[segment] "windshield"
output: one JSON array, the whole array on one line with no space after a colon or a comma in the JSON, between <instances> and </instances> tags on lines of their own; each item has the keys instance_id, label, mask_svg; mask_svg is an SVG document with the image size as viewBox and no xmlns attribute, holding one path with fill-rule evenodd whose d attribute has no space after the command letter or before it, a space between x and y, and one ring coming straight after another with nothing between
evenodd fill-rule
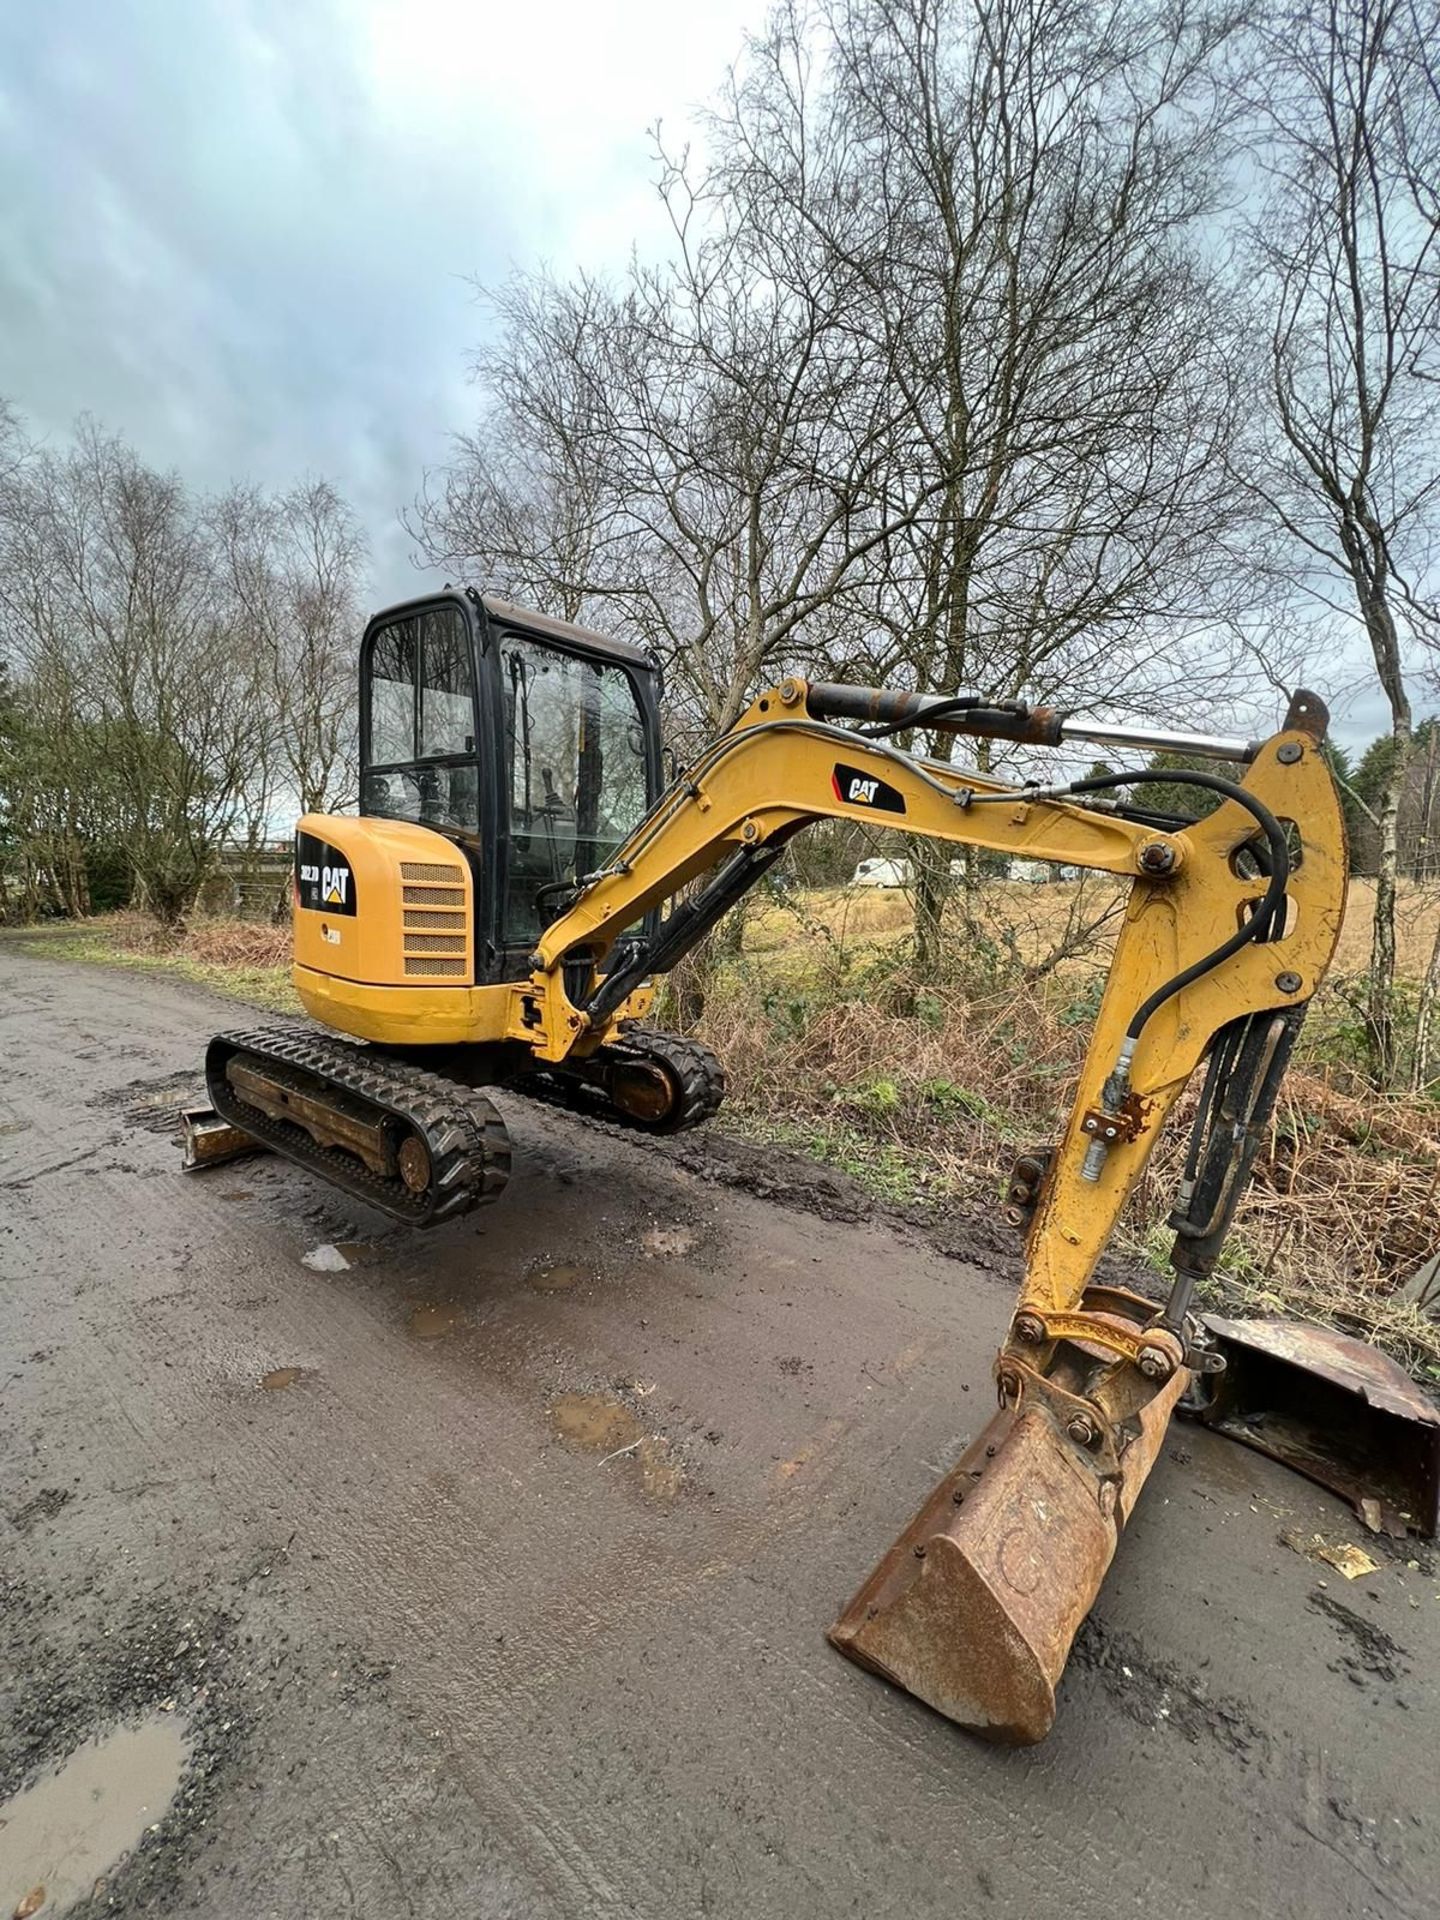
<instances>
[{"instance_id":1,"label":"windshield","mask_svg":"<svg viewBox=\"0 0 1440 1920\"><path fill-rule=\"evenodd\" d=\"M540 889L568 883L605 865L646 812L648 801L646 730L635 687L624 668L568 654L512 633L502 640L500 660L510 775L510 833L504 921L506 939L531 941L554 915L555 903L536 904Z\"/></svg>"}]
</instances>

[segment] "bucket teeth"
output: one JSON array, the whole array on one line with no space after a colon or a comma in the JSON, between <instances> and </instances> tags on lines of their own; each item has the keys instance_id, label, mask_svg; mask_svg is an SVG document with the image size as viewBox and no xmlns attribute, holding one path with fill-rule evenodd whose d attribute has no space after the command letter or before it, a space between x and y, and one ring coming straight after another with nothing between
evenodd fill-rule
<instances>
[{"instance_id":1,"label":"bucket teeth","mask_svg":"<svg viewBox=\"0 0 1440 1920\"><path fill-rule=\"evenodd\" d=\"M1077 1630L1093 1603L1115 1551L1120 1530L1153 1463L1184 1377L1183 1370L1152 1398L1120 1443L1119 1474L1103 1471L1094 1452L1066 1435L1043 1400L999 1412L944 1478L832 1627L828 1638L844 1654L903 1687L958 1723L998 1743L1031 1744L1044 1738L1054 1721L1055 1691Z\"/></svg>"}]
</instances>

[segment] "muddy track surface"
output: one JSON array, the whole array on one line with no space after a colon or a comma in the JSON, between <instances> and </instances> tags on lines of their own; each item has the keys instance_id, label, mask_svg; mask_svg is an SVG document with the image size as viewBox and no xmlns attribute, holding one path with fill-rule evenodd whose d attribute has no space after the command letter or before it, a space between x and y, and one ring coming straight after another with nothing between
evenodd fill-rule
<instances>
[{"instance_id":1,"label":"muddy track surface","mask_svg":"<svg viewBox=\"0 0 1440 1920\"><path fill-rule=\"evenodd\" d=\"M837 1657L822 1631L990 1409L989 1361L1006 1317L1011 1260L994 1246L880 1217L842 1179L709 1136L655 1146L510 1098L515 1174L499 1205L425 1237L408 1235L267 1156L182 1177L169 1119L198 1077L203 1041L236 1011L187 986L0 952L0 1916L43 1882L42 1856L82 1796L114 1818L38 1912L439 1920L984 1915L1046 1920L1156 1908L1180 1916L1430 1916L1440 1880L1433 1737L1440 1700L1440 1587L1431 1557L1393 1556L1356 1584L1280 1544L1281 1533L1354 1540L1358 1522L1314 1487L1202 1430L1171 1435L1066 1676L1056 1733L1032 1752L993 1751Z\"/></svg>"}]
</instances>

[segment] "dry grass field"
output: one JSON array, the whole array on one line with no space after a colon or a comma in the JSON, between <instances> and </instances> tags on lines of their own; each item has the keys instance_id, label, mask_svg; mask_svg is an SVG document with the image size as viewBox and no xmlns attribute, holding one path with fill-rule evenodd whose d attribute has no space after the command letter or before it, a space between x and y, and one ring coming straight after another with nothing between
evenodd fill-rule
<instances>
[{"instance_id":1,"label":"dry grass field","mask_svg":"<svg viewBox=\"0 0 1440 1920\"><path fill-rule=\"evenodd\" d=\"M954 972L918 986L908 965L911 904L901 890L829 889L768 899L748 915L742 951L712 978L701 1030L728 1062L732 1113L752 1129L838 1162L897 1197L995 1211L1008 1167L1018 1151L1056 1137L1082 1055L1111 943L1120 890L1107 880L1044 885L998 882L983 888L973 937L952 905L946 922ZM1395 1297L1407 1277L1440 1248L1440 1083L1421 1096L1377 1097L1365 1087L1354 988L1369 959L1374 882L1353 885L1336 964L1315 1003L1211 1297L1248 1310L1289 1311L1335 1321L1384 1342L1428 1377L1440 1379L1440 1329ZM1163 1272L1169 1239L1164 1227L1184 1139L1187 1099L1122 1221L1123 1243ZM1405 889L1399 941L1401 975L1412 987L1427 966L1440 924L1440 889Z\"/></svg>"},{"instance_id":2,"label":"dry grass field","mask_svg":"<svg viewBox=\"0 0 1440 1920\"><path fill-rule=\"evenodd\" d=\"M801 891L786 901L768 900L748 913L743 948L750 954L785 954L792 966L815 954L814 928L854 955L881 950L909 935L913 917L910 898L903 889L839 887ZM997 933L1009 932L1028 962L1043 958L1073 925L1099 920L1108 907L1118 907L1124 888L1106 875L1080 881L1039 884L994 881L983 885L980 918ZM1398 930L1399 973L1413 980L1423 976L1440 929L1440 886L1423 887L1403 882ZM1352 880L1335 968L1345 976L1363 972L1368 962L1376 883L1368 878ZM1103 930L1081 964L1104 965Z\"/></svg>"}]
</instances>

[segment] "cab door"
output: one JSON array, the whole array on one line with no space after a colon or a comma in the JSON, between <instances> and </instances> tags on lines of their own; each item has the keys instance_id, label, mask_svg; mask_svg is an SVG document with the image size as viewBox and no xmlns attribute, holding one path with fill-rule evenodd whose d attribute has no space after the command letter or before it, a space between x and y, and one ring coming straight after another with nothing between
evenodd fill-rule
<instances>
[{"instance_id":1,"label":"cab door","mask_svg":"<svg viewBox=\"0 0 1440 1920\"><path fill-rule=\"evenodd\" d=\"M497 943L505 978L523 978L538 935L560 912L566 892L581 877L604 868L647 811L659 788L653 727L634 675L623 661L569 648L517 626L493 622L486 667L495 675L502 830L497 861Z\"/></svg>"}]
</instances>

